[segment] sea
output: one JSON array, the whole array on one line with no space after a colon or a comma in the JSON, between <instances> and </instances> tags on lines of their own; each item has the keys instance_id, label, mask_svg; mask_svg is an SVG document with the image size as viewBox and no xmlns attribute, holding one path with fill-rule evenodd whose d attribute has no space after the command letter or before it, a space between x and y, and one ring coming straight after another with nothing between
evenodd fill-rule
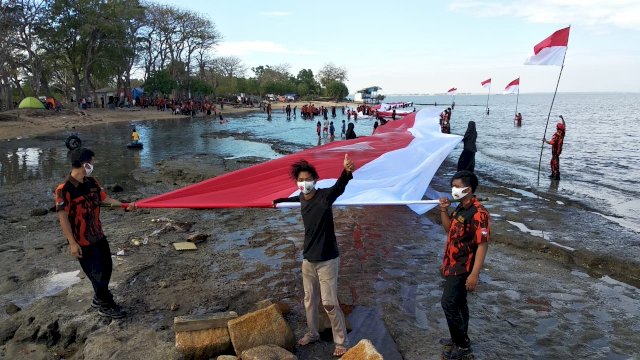
<instances>
[{"instance_id":1,"label":"sea","mask_svg":"<svg viewBox=\"0 0 640 360\"><path fill-rule=\"evenodd\" d=\"M519 94L517 109L523 116L522 127L515 127L513 120L516 109L516 95L489 95L488 102L490 113L486 115L487 95L439 95L427 96L405 95L389 96L384 100L389 102L402 101L413 102L417 111L423 108L446 108L455 101L451 129L454 134L464 134L469 121L475 121L478 133L476 163L476 172L496 182L536 192L550 192L582 204L629 229L640 233L640 93L558 93L547 126L547 120L553 93ZM138 168L151 168L165 158L192 153L216 153L230 158L248 156L270 159L328 142L329 138L318 138L315 131L317 117L313 120L304 120L299 117L286 119L282 104L276 104L270 121L263 111L226 119L230 121L222 125L216 120L197 118L137 122L133 111L130 123L104 124L78 129L83 144L97 153L96 172L104 183L115 183ZM52 183L59 182L68 171L68 152L64 145L68 130L46 135L0 142L0 188L32 179L51 179ZM559 115L563 115L567 125L563 151L560 159L561 181L549 180L550 145L543 145L539 181L538 172L543 134L549 139L554 132ZM134 122L145 146L142 150L131 150L126 148ZM359 119L354 129L359 136L372 134L374 119ZM338 109L338 116L333 120L336 128L336 141L340 141L341 123L347 118ZM461 151L461 144L451 153L449 160L455 163Z\"/></svg>"}]
</instances>

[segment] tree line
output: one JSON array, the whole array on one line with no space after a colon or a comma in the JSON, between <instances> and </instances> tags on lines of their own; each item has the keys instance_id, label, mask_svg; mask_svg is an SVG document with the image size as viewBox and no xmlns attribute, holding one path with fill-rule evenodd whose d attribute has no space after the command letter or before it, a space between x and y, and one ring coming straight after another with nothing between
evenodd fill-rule
<instances>
[{"instance_id":1,"label":"tree line","mask_svg":"<svg viewBox=\"0 0 640 360\"><path fill-rule=\"evenodd\" d=\"M347 70L331 63L325 64L314 77L312 69L301 69L295 77L287 64L257 66L249 70L237 56L215 56L215 47L223 38L212 20L198 13L172 6L133 0L0 0L0 30L4 35L0 40L0 101L3 108L11 108L15 99L37 95L61 97L68 100L91 96L95 97L96 90L107 87L113 87L128 93L132 87L143 86L147 95L201 98L207 96L223 96L242 93L255 95L295 93L301 96L324 96L340 99L348 95L348 90L344 82L347 78Z\"/></svg>"}]
</instances>

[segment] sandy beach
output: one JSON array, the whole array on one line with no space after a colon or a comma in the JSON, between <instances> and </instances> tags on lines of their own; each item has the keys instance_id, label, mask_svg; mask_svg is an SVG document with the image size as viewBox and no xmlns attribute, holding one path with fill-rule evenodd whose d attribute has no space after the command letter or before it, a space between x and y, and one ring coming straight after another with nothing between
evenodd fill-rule
<instances>
[{"instance_id":1,"label":"sandy beach","mask_svg":"<svg viewBox=\"0 0 640 360\"><path fill-rule=\"evenodd\" d=\"M130 312L124 320L105 320L89 306L93 289L70 254L54 213L50 212L54 182L37 179L3 187L0 207L0 359L106 359L110 358L181 359L174 346L173 317L231 310L243 314L254 309L256 302L269 298L289 304L292 310L285 318L298 337L305 332L300 266L303 229L298 210L240 209L207 210L151 209L129 213L106 209L101 218L113 252L114 272L111 286L117 300ZM621 262L603 253L602 249L584 243L593 226L598 226L601 246L632 246L634 237L579 204L546 195L537 196L483 176L479 193L493 217L492 242L477 294L469 296L471 317L470 334L477 359L546 359L550 358L625 359L640 357L640 297L637 262L620 253ZM354 310L349 316L354 329L348 336L353 344L360 338L372 339L387 359L432 359L440 357L438 339L448 335L440 304L441 280L439 273L445 237L435 213L418 216L405 207L336 208L336 231L341 252L339 299ZM211 154L188 154L166 158L153 167L138 169L118 183L125 191L110 194L124 202L149 197L266 160L249 157L231 159ZM328 359L333 344L326 340L294 351L299 359ZM195 232L212 235L194 252L177 252L171 244ZM434 178L433 188L445 192L455 165L446 161ZM4 131L31 136L47 133L35 124L26 128L3 127L2 138L8 139ZM46 125L49 131L74 126L71 120L57 119ZM91 119L91 123L139 119L124 112L107 120ZM59 141L43 137L41 148L60 147ZM546 241L544 232L550 232L565 245ZM158 112L150 110L138 113L156 120ZM573 219L570 225L558 222L564 218ZM179 225L179 229L164 226L168 222ZM90 125L79 118L76 126ZM116 184L105 184L109 192ZM134 246L133 239L144 241Z\"/></svg>"}]
</instances>

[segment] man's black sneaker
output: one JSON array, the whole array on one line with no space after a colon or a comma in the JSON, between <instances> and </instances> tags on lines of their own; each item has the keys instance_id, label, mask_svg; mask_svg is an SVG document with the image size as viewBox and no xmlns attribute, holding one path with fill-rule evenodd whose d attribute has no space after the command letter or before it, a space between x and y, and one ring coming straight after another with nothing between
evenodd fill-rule
<instances>
[{"instance_id":1,"label":"man's black sneaker","mask_svg":"<svg viewBox=\"0 0 640 360\"><path fill-rule=\"evenodd\" d=\"M94 296L91 303L91 307L97 309L104 307L108 307L109 305L108 303L100 300L95 297Z\"/></svg>"},{"instance_id":2,"label":"man's black sneaker","mask_svg":"<svg viewBox=\"0 0 640 360\"><path fill-rule=\"evenodd\" d=\"M474 356L471 347L463 348L457 346L453 346L451 351L445 351L442 355L442 359L447 360L467 360L474 359Z\"/></svg>"},{"instance_id":3,"label":"man's black sneaker","mask_svg":"<svg viewBox=\"0 0 640 360\"><path fill-rule=\"evenodd\" d=\"M451 338L443 338L439 340L439 344L444 347L444 351L451 351L454 344Z\"/></svg>"},{"instance_id":4,"label":"man's black sneaker","mask_svg":"<svg viewBox=\"0 0 640 360\"><path fill-rule=\"evenodd\" d=\"M113 306L103 307L99 308L98 313L102 316L109 317L113 319L120 319L125 317L126 313L120 306L116 305L111 305Z\"/></svg>"}]
</instances>

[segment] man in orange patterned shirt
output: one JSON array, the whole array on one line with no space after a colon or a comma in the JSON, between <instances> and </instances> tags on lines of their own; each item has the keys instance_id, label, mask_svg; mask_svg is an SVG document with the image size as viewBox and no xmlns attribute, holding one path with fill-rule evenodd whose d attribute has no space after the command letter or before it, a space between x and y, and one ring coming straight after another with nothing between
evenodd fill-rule
<instances>
[{"instance_id":1,"label":"man in orange patterned shirt","mask_svg":"<svg viewBox=\"0 0 640 360\"><path fill-rule=\"evenodd\" d=\"M68 242L71 255L78 259L83 270L91 282L94 289L94 297L90 307L97 308L100 315L116 319L124 317L126 313L116 304L108 287L112 272L111 252L100 221L100 205L105 204L118 207L125 207L120 201L110 198L95 178L91 177L93 170L94 152L85 148L77 148L71 154L72 170L63 183L56 188L55 194L56 208L63 233ZM135 210L135 202L127 205L128 210Z\"/></svg>"},{"instance_id":2,"label":"man in orange patterned shirt","mask_svg":"<svg viewBox=\"0 0 640 360\"><path fill-rule=\"evenodd\" d=\"M469 313L467 303L467 293L476 290L479 274L484 262L487 250L490 233L490 216L488 212L474 195L478 185L478 177L467 170L455 173L451 181L452 191L452 197L460 202L452 214L447 213L451 201L447 198L440 198L440 205L442 226L448 234L441 271L445 279L444 289L441 301L450 332L450 339L443 339L439 341L444 348L442 355L443 359L465 359L473 357L468 334Z\"/></svg>"}]
</instances>

